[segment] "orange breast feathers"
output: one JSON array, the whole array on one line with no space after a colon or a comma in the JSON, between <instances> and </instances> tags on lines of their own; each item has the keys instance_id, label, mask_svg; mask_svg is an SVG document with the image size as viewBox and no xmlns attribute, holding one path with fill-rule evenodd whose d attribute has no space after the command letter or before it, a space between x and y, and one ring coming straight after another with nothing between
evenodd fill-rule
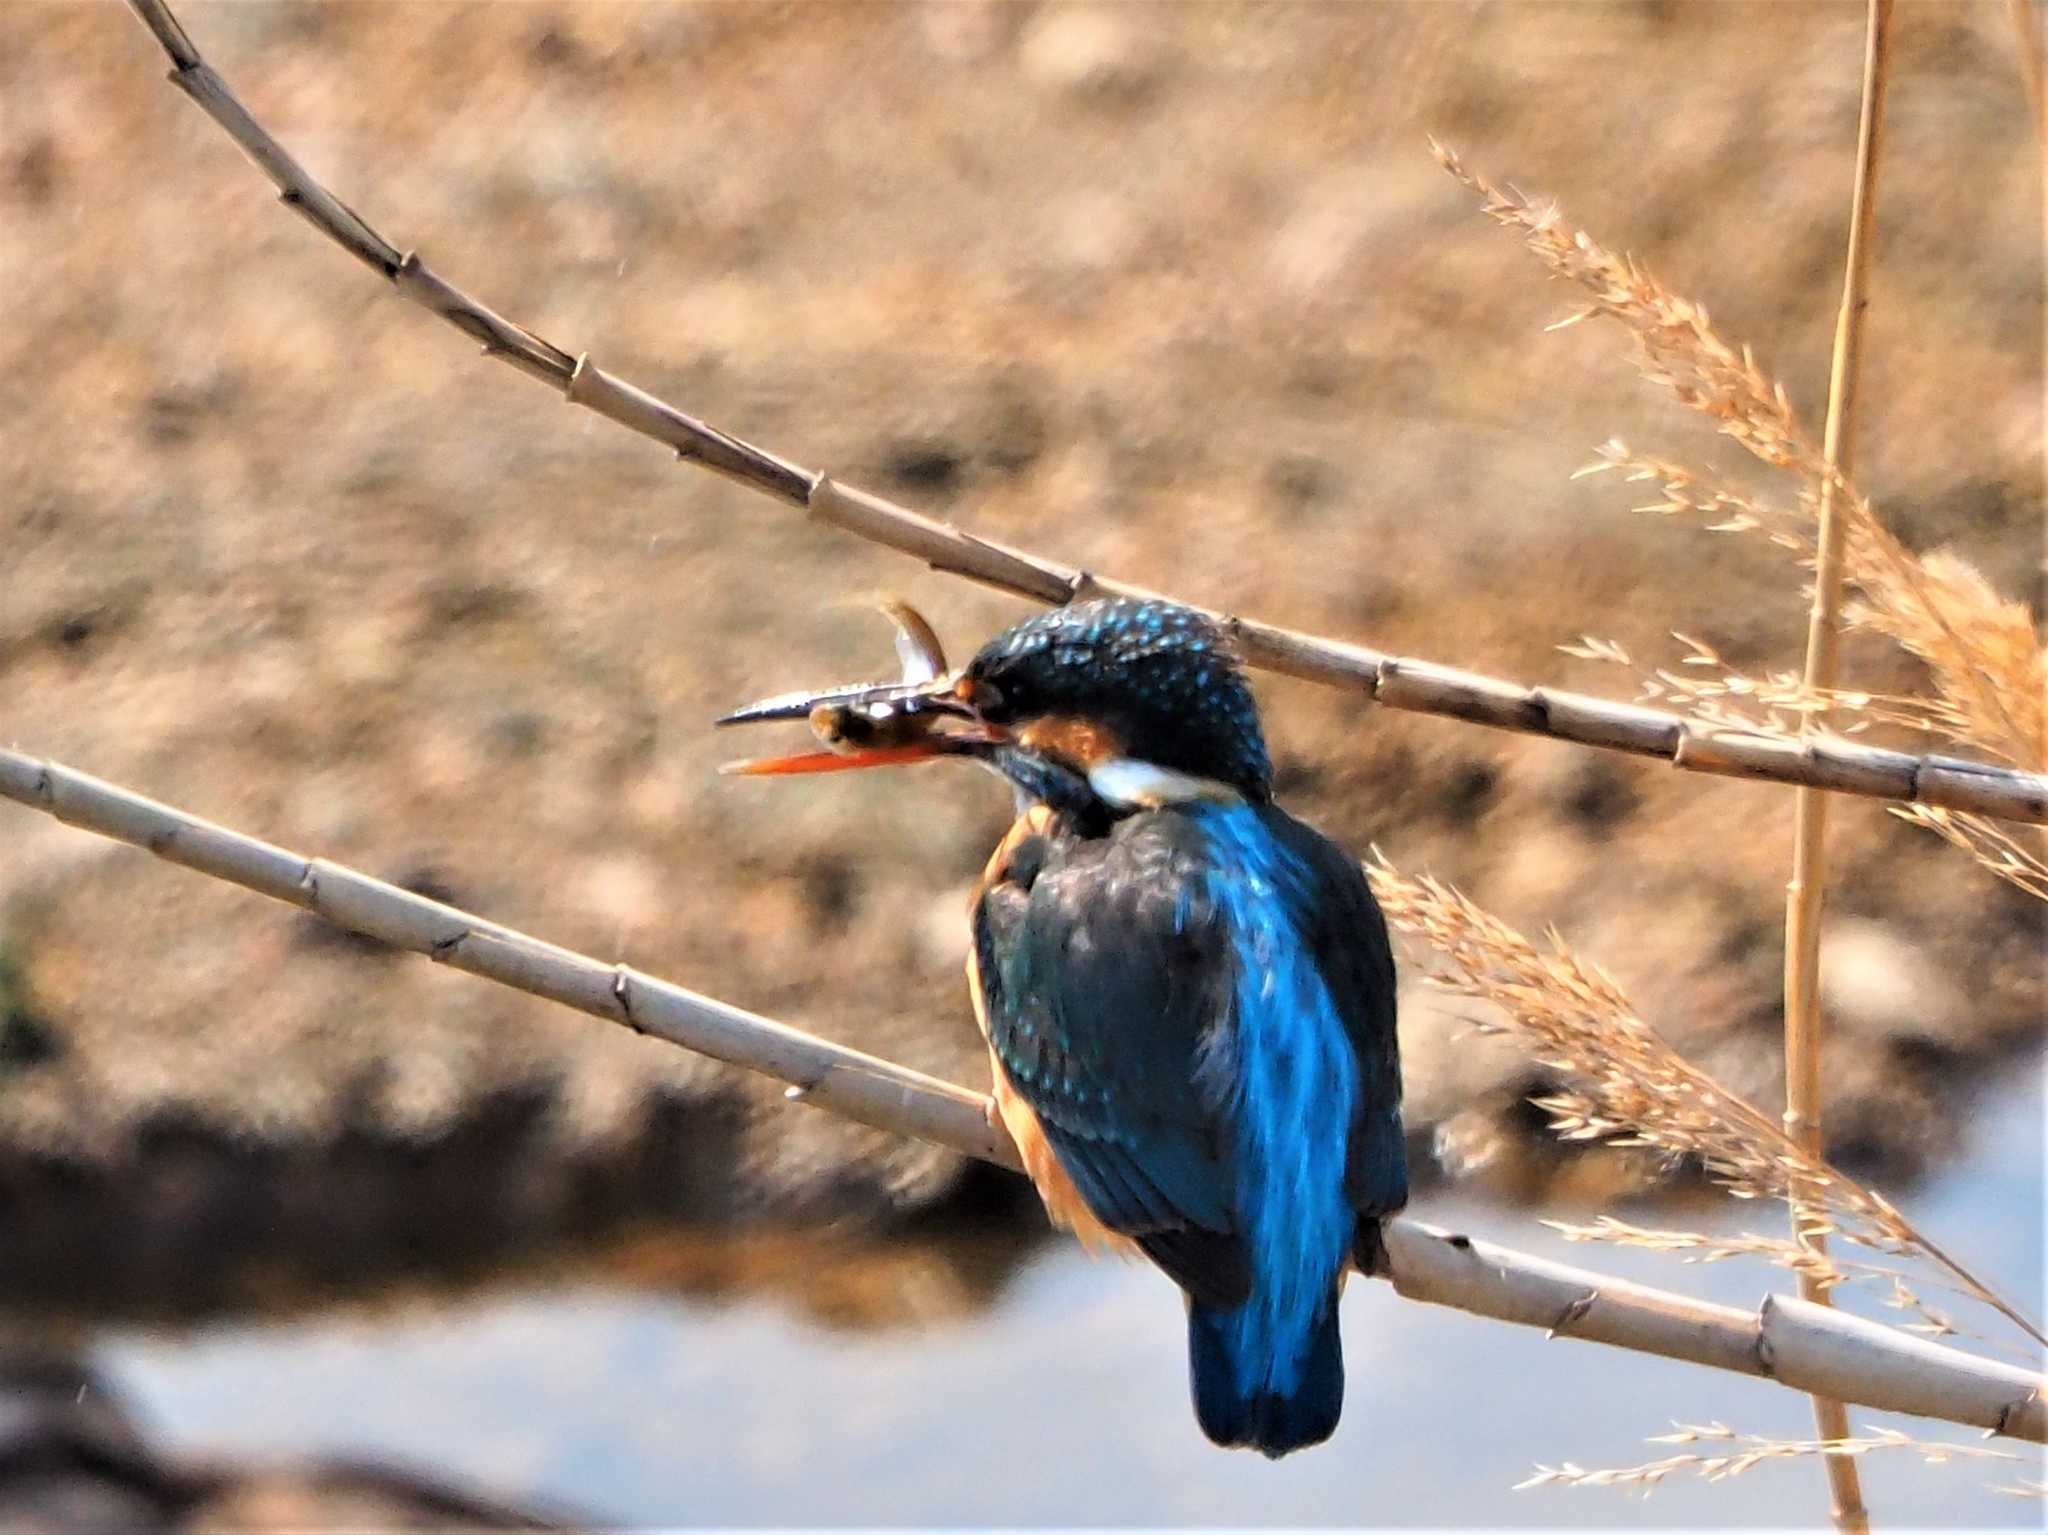
<instances>
[{"instance_id":1,"label":"orange breast feathers","mask_svg":"<svg viewBox=\"0 0 2048 1535\"><path fill-rule=\"evenodd\" d=\"M991 1049L993 1096L1005 1127L1019 1151L1026 1170L1054 1225L1072 1232L1087 1248L1112 1250L1127 1256L1142 1256L1133 1241L1105 1227L1090 1210L1050 1146L1033 1107L1013 1088L1000 1061ZM973 899L977 907L984 891L1002 877L1018 844L1047 830L1052 812L1036 805L1019 817L988 863ZM985 1039L989 1033L977 955L970 946L966 970L977 1023Z\"/></svg>"}]
</instances>

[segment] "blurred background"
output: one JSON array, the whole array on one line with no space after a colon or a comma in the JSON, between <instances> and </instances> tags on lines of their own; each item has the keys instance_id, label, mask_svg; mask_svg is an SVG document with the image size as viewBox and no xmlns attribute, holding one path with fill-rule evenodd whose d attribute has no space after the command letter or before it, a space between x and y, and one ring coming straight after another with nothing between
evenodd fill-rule
<instances>
[{"instance_id":1,"label":"blurred background","mask_svg":"<svg viewBox=\"0 0 2048 1535\"><path fill-rule=\"evenodd\" d=\"M1861 4L1070 5L190 4L179 15L257 117L389 237L547 338L777 453L1034 550L1222 608L1514 679L1631 696L1630 674L1556 651L1589 631L1670 665L1682 630L1751 672L1798 665L1803 581L1777 549L1632 512L1640 487L1568 478L1606 438L1745 476L1744 462L1636 378L1616 333L1544 329L1572 304L1430 159L1430 132L1642 259L1822 415L1856 131ZM1186 1405L1179 1305L1166 1281L1052 1241L1018 1181L796 1106L722 1068L375 945L17 809L0 806L0 1378L29 1410L0 1419L0 1507L50 1522L385 1523L536 1512L615 1523L890 1522L1684 1523L1823 1519L1822 1477L1809 1463L1657 1496L1511 1487L1536 1461L1630 1464L1672 1417L1803 1438L1809 1409L1791 1394L1407 1305L1366 1284L1345 1302L1353 1400L1334 1445L1273 1467L1207 1448ZM227 823L959 1081L987 1081L961 978L969 887L1010 814L1005 795L969 773L730 782L709 718L761 693L882 672L887 630L847 600L886 590L918 603L961 657L1026 609L801 520L554 399L396 298L278 206L119 5L0 3L0 261L13 293L0 356L0 739ZM1259 679L1285 800L1345 843L1446 878L1527 931L1554 924L1699 1064L1775 1111L1789 794L1373 707L1330 690ZM2042 548L2042 178L2005 4L1901 8L1880 195L1859 478L1909 544L1953 547L2038 611ZM2041 909L1871 803L1837 809L1826 970L1830 1150L2023 1302L2041 1294ZM1541 1134L1544 1074L1412 985L1402 1000L1418 1214L1540 1248L1539 1218L1605 1209L1709 1229L1778 1228L1626 1152L1567 1152ZM1986 1489L2021 1469L1872 1467L1879 1520L2036 1525L2039 1509ZM1780 1275L1577 1248L1572 1259L1749 1304ZM1879 646L1850 644L1849 681L1911 689L1917 674Z\"/></svg>"}]
</instances>

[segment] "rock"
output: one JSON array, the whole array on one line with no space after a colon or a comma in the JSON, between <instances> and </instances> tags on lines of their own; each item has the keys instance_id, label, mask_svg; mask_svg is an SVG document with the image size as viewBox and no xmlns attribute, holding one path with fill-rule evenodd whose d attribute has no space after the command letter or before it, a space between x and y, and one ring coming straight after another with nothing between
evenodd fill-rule
<instances>
[{"instance_id":1,"label":"rock","mask_svg":"<svg viewBox=\"0 0 2048 1535\"><path fill-rule=\"evenodd\" d=\"M1403 269L1428 229L1463 211L1458 186L1433 165L1375 159L1325 175L1298 193L1291 212L1271 235L1266 254L1267 273L1280 290L1300 302L1350 308L1397 267Z\"/></svg>"},{"instance_id":2,"label":"rock","mask_svg":"<svg viewBox=\"0 0 2048 1535\"><path fill-rule=\"evenodd\" d=\"M911 941L920 965L934 971L956 971L964 965L973 932L965 890L949 890L930 900L911 928Z\"/></svg>"},{"instance_id":3,"label":"rock","mask_svg":"<svg viewBox=\"0 0 2048 1535\"><path fill-rule=\"evenodd\" d=\"M1070 276L1101 276L1125 269L1142 253L1147 240L1147 230L1125 196L1100 187L1083 187L1059 202L1048 214L1045 247L1053 257L1056 269Z\"/></svg>"},{"instance_id":4,"label":"rock","mask_svg":"<svg viewBox=\"0 0 2048 1535\"><path fill-rule=\"evenodd\" d=\"M651 860L637 855L625 854L592 859L580 872L575 884L575 900L596 920L627 934L655 925L664 915L663 882L660 872Z\"/></svg>"},{"instance_id":5,"label":"rock","mask_svg":"<svg viewBox=\"0 0 2048 1535\"><path fill-rule=\"evenodd\" d=\"M1836 1029L1865 1039L1924 1040L1938 1044L1961 1043L1967 1032L1967 1000L1959 987L1897 926L1867 919L1837 918L1824 927L1820 959L1820 989L1823 1008Z\"/></svg>"},{"instance_id":6,"label":"rock","mask_svg":"<svg viewBox=\"0 0 2048 1535\"><path fill-rule=\"evenodd\" d=\"M931 56L952 65L973 65L990 59L1009 43L1022 11L1010 0L927 0L918 10L918 32Z\"/></svg>"},{"instance_id":7,"label":"rock","mask_svg":"<svg viewBox=\"0 0 2048 1535\"><path fill-rule=\"evenodd\" d=\"M1042 11L1027 27L1019 44L1019 63L1025 77L1038 86L1057 93L1101 99L1135 99L1156 83L1163 62L1151 35L1132 18L1143 13L1128 9L1090 6L1059 6Z\"/></svg>"}]
</instances>

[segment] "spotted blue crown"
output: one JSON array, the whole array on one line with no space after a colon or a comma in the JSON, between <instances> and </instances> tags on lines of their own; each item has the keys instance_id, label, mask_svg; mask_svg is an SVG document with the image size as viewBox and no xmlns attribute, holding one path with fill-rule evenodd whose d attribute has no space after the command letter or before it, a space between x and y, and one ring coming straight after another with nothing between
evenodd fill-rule
<instances>
[{"instance_id":1,"label":"spotted blue crown","mask_svg":"<svg viewBox=\"0 0 2048 1535\"><path fill-rule=\"evenodd\" d=\"M1177 771L1223 781L1257 803L1271 799L1271 767L1255 703L1236 654L1215 621L1193 610L1166 602L1107 597L1076 603L1028 619L990 640L969 664L968 676L995 689L995 701L985 712L996 721L1066 714L1101 722L1118 734L1128 755Z\"/></svg>"}]
</instances>

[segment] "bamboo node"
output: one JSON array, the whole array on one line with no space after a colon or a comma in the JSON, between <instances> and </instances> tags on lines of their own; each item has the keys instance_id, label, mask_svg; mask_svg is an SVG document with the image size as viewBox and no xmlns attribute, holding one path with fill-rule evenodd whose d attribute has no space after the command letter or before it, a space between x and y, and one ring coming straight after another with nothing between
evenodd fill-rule
<instances>
[{"instance_id":1,"label":"bamboo node","mask_svg":"<svg viewBox=\"0 0 2048 1535\"><path fill-rule=\"evenodd\" d=\"M803 510L807 516L830 521L829 511L840 498L841 493L837 484L828 473L819 473L803 503ZM679 449L678 456L682 456Z\"/></svg>"},{"instance_id":2,"label":"bamboo node","mask_svg":"<svg viewBox=\"0 0 2048 1535\"><path fill-rule=\"evenodd\" d=\"M618 1007L621 1021L638 1032L644 1032L635 1015L632 994L631 972L627 966L621 963L615 965L610 987L611 994Z\"/></svg>"},{"instance_id":3,"label":"bamboo node","mask_svg":"<svg viewBox=\"0 0 2048 1535\"><path fill-rule=\"evenodd\" d=\"M1553 1339L1563 1335L1590 1312L1597 1298L1597 1291L1590 1289L1572 1299L1547 1331L1546 1338Z\"/></svg>"},{"instance_id":4,"label":"bamboo node","mask_svg":"<svg viewBox=\"0 0 2048 1535\"><path fill-rule=\"evenodd\" d=\"M1758 1307L1758 1326L1754 1344L1754 1352L1760 1368L1760 1373L1767 1378L1776 1379L1777 1360L1775 1347L1771 1335L1771 1329L1779 1313L1775 1296L1767 1294Z\"/></svg>"},{"instance_id":5,"label":"bamboo node","mask_svg":"<svg viewBox=\"0 0 2048 1535\"><path fill-rule=\"evenodd\" d=\"M1986 1437L2001 1436L2009 1434L2014 1419L2024 1413L2041 1399L2042 1393L2040 1388L2036 1387L2023 1396L2002 1406L1998 1413L1995 1425L1986 1431Z\"/></svg>"},{"instance_id":6,"label":"bamboo node","mask_svg":"<svg viewBox=\"0 0 2048 1535\"><path fill-rule=\"evenodd\" d=\"M585 351L577 354L568 377L564 383L562 392L566 402L580 405L586 403L584 384L591 367L589 352ZM679 449L677 456L681 456Z\"/></svg>"}]
</instances>

